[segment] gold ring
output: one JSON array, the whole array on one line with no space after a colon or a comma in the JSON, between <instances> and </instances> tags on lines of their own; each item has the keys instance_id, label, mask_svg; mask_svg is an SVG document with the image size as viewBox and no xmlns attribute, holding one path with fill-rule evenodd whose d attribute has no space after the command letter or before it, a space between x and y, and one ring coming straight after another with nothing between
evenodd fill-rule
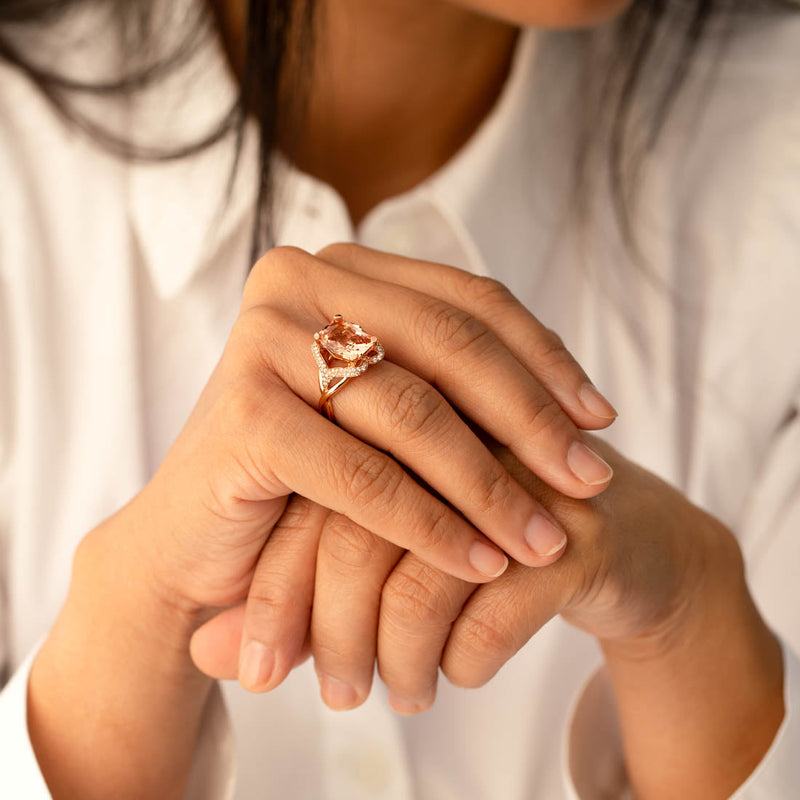
<instances>
[{"instance_id":1,"label":"gold ring","mask_svg":"<svg viewBox=\"0 0 800 800\"><path fill-rule=\"evenodd\" d=\"M377 338L368 334L357 324L344 321L341 315L337 314L328 326L314 334L312 352L319 369L319 383L321 394L317 410L325 413L329 420L336 422L331 402L333 395L337 392L351 379L363 373L369 366L378 362L384 358L385 352Z\"/></svg>"}]
</instances>

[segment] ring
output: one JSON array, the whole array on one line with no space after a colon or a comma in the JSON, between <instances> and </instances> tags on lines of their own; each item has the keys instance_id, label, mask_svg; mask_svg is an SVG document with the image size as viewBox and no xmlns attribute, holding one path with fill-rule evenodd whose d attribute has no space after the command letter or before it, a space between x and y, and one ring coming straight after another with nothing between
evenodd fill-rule
<instances>
[{"instance_id":1,"label":"ring","mask_svg":"<svg viewBox=\"0 0 800 800\"><path fill-rule=\"evenodd\" d=\"M330 421L336 422L332 406L332 397L351 379L363 373L369 366L378 362L384 358L385 352L377 338L368 334L357 324L344 321L341 315L337 314L328 326L314 334L314 341L311 349L319 370L319 383L321 394L317 409L320 413L324 411Z\"/></svg>"}]
</instances>

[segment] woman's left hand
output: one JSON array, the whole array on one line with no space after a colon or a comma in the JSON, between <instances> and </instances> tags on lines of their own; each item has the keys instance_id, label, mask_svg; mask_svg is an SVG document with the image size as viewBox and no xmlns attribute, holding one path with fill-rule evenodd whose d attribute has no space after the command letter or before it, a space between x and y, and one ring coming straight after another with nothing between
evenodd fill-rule
<instances>
[{"instance_id":1,"label":"woman's left hand","mask_svg":"<svg viewBox=\"0 0 800 800\"><path fill-rule=\"evenodd\" d=\"M570 541L549 566L533 568L514 563L493 583L477 586L444 573L340 516L296 496L268 542L245 605L227 610L198 630L192 643L195 662L215 678L236 678L240 640L254 637L285 653L278 663L297 663L313 652L324 701L335 710L356 707L368 697L376 658L394 710L408 715L428 709L434 701L439 669L454 683L467 688L483 685L555 614L600 639L620 721L627 771L635 796L649 800L715 800L729 797L763 758L784 716L781 646L758 613L745 582L741 552L731 532L672 488L598 440L592 443L615 470L615 479L602 495L588 500L572 500L549 489L502 447L495 453L509 470L564 526ZM286 678L286 669L259 686L238 675L245 688L265 692Z\"/></svg>"},{"instance_id":2,"label":"woman's left hand","mask_svg":"<svg viewBox=\"0 0 800 800\"><path fill-rule=\"evenodd\" d=\"M550 619L557 614L605 642L629 642L670 635L697 604L711 568L734 560L735 543L719 524L658 478L628 461L599 439L592 442L615 469L615 478L603 494L589 500L574 500L554 492L522 465L505 447L493 450L504 465L567 529L569 544L559 559L547 567L528 568L514 561L494 583L479 586L451 577L341 516L296 496L265 548L251 588L245 634L285 653L279 663L293 663L311 647L326 703L337 709L358 706L368 696L376 657L395 710L413 714L433 704L439 666L453 683L470 688L484 684ZM244 609L231 609L194 637L195 660L216 677L235 677ZM261 691L275 687L286 675L274 674L266 685L247 687ZM222 629L227 646L220 647L218 638Z\"/></svg>"},{"instance_id":3,"label":"woman's left hand","mask_svg":"<svg viewBox=\"0 0 800 800\"><path fill-rule=\"evenodd\" d=\"M614 480L602 494L587 500L569 499L543 484L504 447L491 448L513 476L548 509L566 531L569 544L531 569L515 562L493 583L477 586L444 573L345 518L295 495L262 552L245 605L226 610L197 630L191 644L195 664L214 678L236 678L251 691L269 691L283 681L291 667L313 653L324 702L336 709L354 708L369 696L376 658L393 707L402 714L423 711L434 702L439 669L455 684L472 688L487 682L549 619L558 614L600 640L620 719L628 775L636 796L650 800L727 798L762 759L784 716L782 648L757 611L746 584L741 551L732 533L676 490L597 439L586 437L614 469ZM268 679L239 672L239 650L255 639L282 656ZM413 287L457 302L458 281L431 285L431 271L414 262L397 278ZM348 263L351 270L367 269L354 257Z\"/></svg>"}]
</instances>

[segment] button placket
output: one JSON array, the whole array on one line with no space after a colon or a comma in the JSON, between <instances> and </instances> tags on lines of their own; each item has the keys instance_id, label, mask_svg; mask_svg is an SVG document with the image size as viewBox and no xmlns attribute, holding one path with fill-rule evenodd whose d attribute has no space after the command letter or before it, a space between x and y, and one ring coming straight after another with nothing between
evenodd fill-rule
<instances>
[{"instance_id":1,"label":"button placket","mask_svg":"<svg viewBox=\"0 0 800 800\"><path fill-rule=\"evenodd\" d=\"M359 708L344 712L335 712L323 707L321 722L324 800L413 800L413 791L405 747L398 720L387 704L384 687L377 683L368 700Z\"/></svg>"}]
</instances>

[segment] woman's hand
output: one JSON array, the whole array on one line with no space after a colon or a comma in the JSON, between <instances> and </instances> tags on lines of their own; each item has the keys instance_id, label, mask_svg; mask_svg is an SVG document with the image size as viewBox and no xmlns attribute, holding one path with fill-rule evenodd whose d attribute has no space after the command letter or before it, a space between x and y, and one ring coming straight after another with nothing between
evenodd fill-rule
<instances>
[{"instance_id":1,"label":"woman's hand","mask_svg":"<svg viewBox=\"0 0 800 800\"><path fill-rule=\"evenodd\" d=\"M238 644L244 623L248 635L288 649L297 658L312 652L326 703L338 709L355 707L368 696L375 658L395 709L402 714L422 712L433 704L439 668L454 683L467 688L483 685L556 613L600 640L619 709L628 768L637 795L646 798L721 798L729 796L762 758L783 716L781 656L777 642L756 611L745 584L740 550L733 536L722 525L661 480L628 461L599 440L592 443L615 468L615 481L601 496L588 500L569 499L544 485L504 447L495 454L522 485L535 494L568 531L570 545L543 571L513 563L502 577L478 587L443 572L375 536L346 518L297 498L291 536L276 536L266 545L263 562L279 572L256 572L250 596L269 597L269 614L234 607L196 632L193 651L196 661L225 677L236 676ZM314 584L301 574L300 547L318 548Z\"/></svg>"},{"instance_id":2,"label":"woman's hand","mask_svg":"<svg viewBox=\"0 0 800 800\"><path fill-rule=\"evenodd\" d=\"M454 409L477 421L516 450L523 462L560 490L577 497L597 494L610 479L610 468L587 448L578 429L607 426L614 413L551 334L499 287L452 269L340 245L315 256L293 248L274 249L260 260L247 281L240 313L223 354L190 417L153 478L131 502L84 537L77 551L68 598L33 664L28 690L28 717L34 749L54 797L181 797L211 682L188 659L190 636L209 610L245 599L261 554L261 569L277 569L261 553L275 523L283 516L289 494L298 492L467 581L484 582L501 573L509 562L500 547L525 564L543 563L543 553L563 547L563 535L546 510L509 475ZM338 312L381 337L388 356L335 398L341 429L313 410L319 399L317 372L310 350L313 335ZM408 268L424 269L435 279L456 286L459 303L383 279ZM269 667L262 651L250 648L248 662L257 675ZM299 578L313 581L314 551L308 550ZM107 732L125 731L125 747Z\"/></svg>"},{"instance_id":3,"label":"woman's hand","mask_svg":"<svg viewBox=\"0 0 800 800\"><path fill-rule=\"evenodd\" d=\"M434 700L439 666L456 685L475 687L485 683L545 623L557 613L603 641L632 641L668 629L688 604L695 603L711 547L719 547L717 529L704 514L661 480L630 463L598 439L593 444L615 468L615 479L602 495L589 501L573 500L547 487L506 448L492 448L499 461L568 531L570 546L540 561L541 571L513 561L503 576L481 587L454 577L375 535L342 514L329 511L301 497L294 498L266 546L250 590L244 638L267 643L285 669L273 675L267 687L240 675L249 688L273 688L302 654L307 629L317 671L323 676L323 697L334 707L352 707L367 698L375 659L397 710L409 713L426 709ZM240 607L199 630L194 639L194 657L201 667L216 677L236 676L236 653L244 612ZM225 647L216 639L224 629Z\"/></svg>"},{"instance_id":4,"label":"woman's hand","mask_svg":"<svg viewBox=\"0 0 800 800\"><path fill-rule=\"evenodd\" d=\"M433 700L437 663L452 683L469 688L484 685L555 613L599 639L621 727L627 771L635 796L647 800L721 800L730 796L764 757L784 716L782 657L779 644L759 614L746 585L741 551L731 531L668 485L598 441L593 444L615 468L615 482L600 496L583 502L560 496L528 473L507 450L497 455L522 484L535 493L567 530L571 543L559 560L543 571L514 564L494 583L474 588L430 568L412 554L403 555L382 586L376 652L381 676L389 688L392 705L403 714L425 710ZM340 626L324 628L312 618L312 648L320 670L343 648L357 641L352 629L339 636ZM347 581L340 578L339 597L347 597ZM343 673L345 683L355 672ZM349 604L340 603L344 615Z\"/></svg>"},{"instance_id":5,"label":"woman's hand","mask_svg":"<svg viewBox=\"0 0 800 800\"><path fill-rule=\"evenodd\" d=\"M155 554L154 572L171 597L194 607L219 607L245 597L261 547L283 512L288 495L295 492L336 511L443 570L471 582L483 582L499 575L508 563L502 549L521 563L536 565L564 543L563 533L546 510L502 467L453 408L475 421L514 450L525 464L558 490L580 498L602 491L612 470L584 444L580 429L609 425L614 411L594 392L580 368L551 334L499 285L451 268L381 254L352 245L331 246L316 256L292 248L272 250L256 265L247 283L241 310L224 353L189 420L151 482L137 498ZM380 337L388 355L335 397L339 428L313 410L319 396L317 371L309 350L313 335L338 312ZM450 288L451 301L382 279L417 269ZM418 475L432 492L409 476Z\"/></svg>"}]
</instances>

